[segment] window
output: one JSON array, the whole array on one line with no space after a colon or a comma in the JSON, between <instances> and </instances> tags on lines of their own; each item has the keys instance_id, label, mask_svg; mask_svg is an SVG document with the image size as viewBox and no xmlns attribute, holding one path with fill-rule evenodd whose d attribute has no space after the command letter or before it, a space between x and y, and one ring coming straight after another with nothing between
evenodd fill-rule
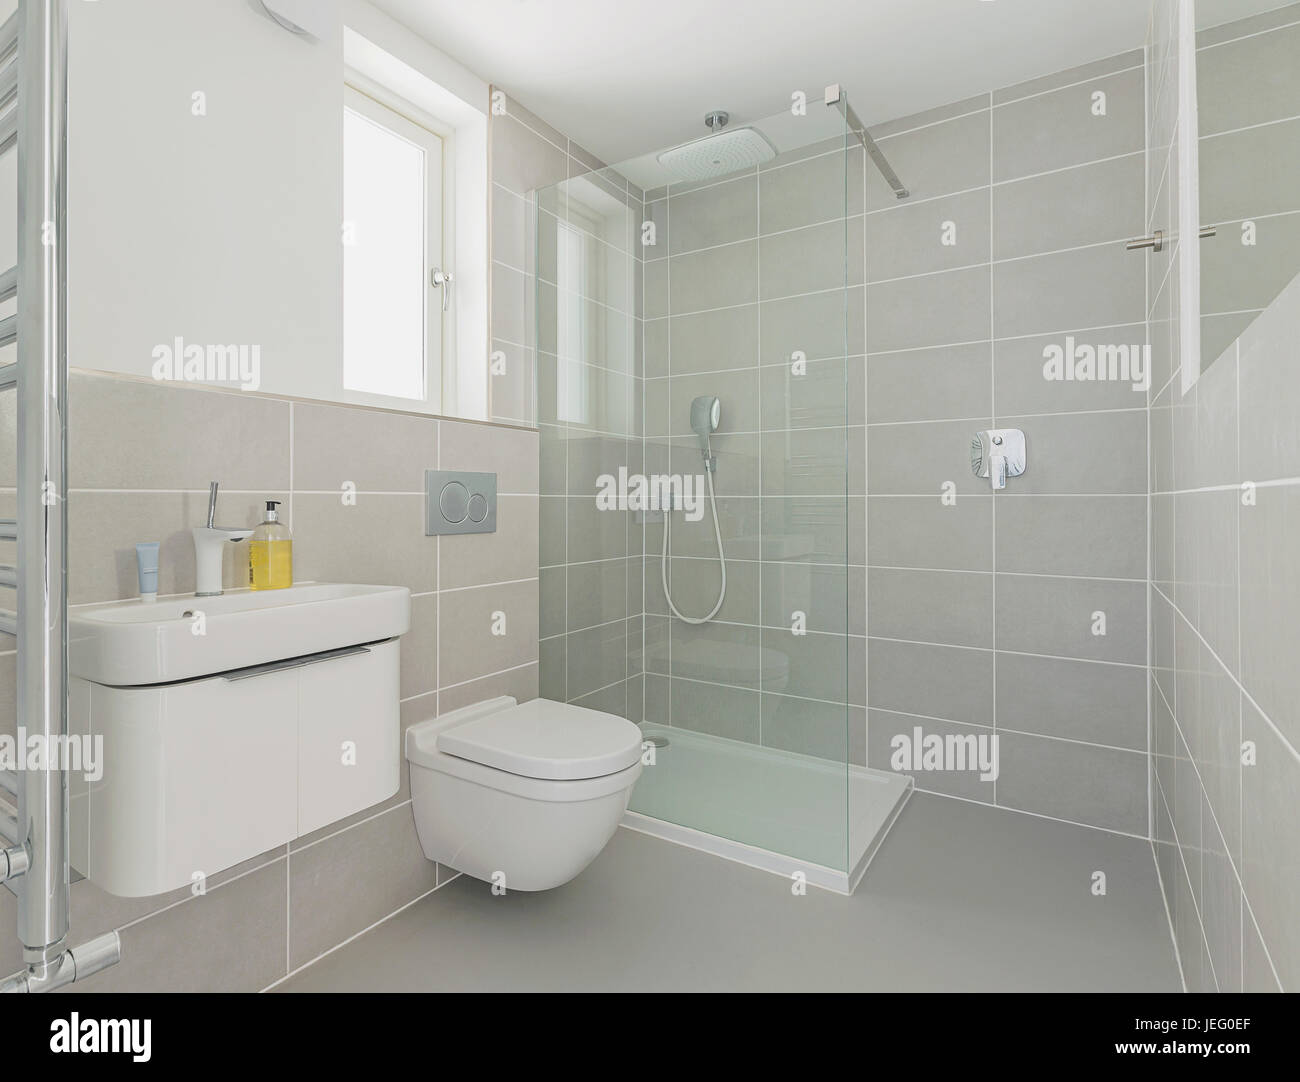
<instances>
[{"instance_id":1,"label":"window","mask_svg":"<svg viewBox=\"0 0 1300 1082\"><path fill-rule=\"evenodd\" d=\"M443 331L443 288L432 288L431 271L443 265L443 148L440 136L351 87L345 89L344 132L344 327L343 389L362 402L372 398L416 400L439 407Z\"/></svg>"},{"instance_id":2,"label":"window","mask_svg":"<svg viewBox=\"0 0 1300 1082\"><path fill-rule=\"evenodd\" d=\"M584 298L589 293L587 250L587 240L581 231L564 222L557 224L558 317L557 401L558 419L575 424L586 424L589 418L588 379L584 364L588 327L586 313L588 303Z\"/></svg>"}]
</instances>

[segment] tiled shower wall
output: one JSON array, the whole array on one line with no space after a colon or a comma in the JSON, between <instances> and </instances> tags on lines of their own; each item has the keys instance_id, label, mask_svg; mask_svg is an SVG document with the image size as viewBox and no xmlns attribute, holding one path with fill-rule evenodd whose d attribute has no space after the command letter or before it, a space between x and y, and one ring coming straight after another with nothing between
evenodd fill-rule
<instances>
[{"instance_id":1,"label":"tiled shower wall","mask_svg":"<svg viewBox=\"0 0 1300 1082\"><path fill-rule=\"evenodd\" d=\"M1144 219L1144 70L1140 50L872 129L913 198L896 202L873 170L866 175L867 363L868 764L888 770L891 738L919 727L926 733L999 735L1000 777L983 782L973 773L916 772L919 788L1144 837L1148 834L1146 650L1147 419L1145 396L1125 381L1049 381L1043 372L1046 346L1140 346L1146 342L1144 265L1122 242L1141 233ZM996 495L970 472L969 446L976 431L992 427L1021 428L1027 439L1027 469Z\"/></svg>"},{"instance_id":2,"label":"tiled shower wall","mask_svg":"<svg viewBox=\"0 0 1300 1082\"><path fill-rule=\"evenodd\" d=\"M191 528L205 519L208 481L221 481L220 518L235 523L260 522L263 499L281 499L284 521L293 529L296 580L401 584L412 591L410 632L401 639L401 726L501 693L535 698L537 685L537 436L527 430L73 372L70 383L69 594L73 606L136 596L135 542L161 541L159 593L185 593L195 587ZM72 887L73 944L115 927L122 931L122 963L93 978L87 987L104 990L257 990L445 882L450 876L425 859L415 836L405 762L399 792L380 804L210 878L204 897L184 890L146 899L115 899L83 879ZM423 471L427 468L486 470L499 473L498 531L485 537L424 537ZM0 893L0 970L19 969L12 894ZM14 731L14 639L5 635L0 665L4 725ZM226 586L246 584L247 544L228 546ZM0 402L0 441L14 440L13 395ZM0 492L13 505L13 458L4 455ZM496 611L507 613L507 636L494 636L489 627ZM230 800L240 799L238 778L231 779ZM355 486L355 504L343 499L348 482Z\"/></svg>"},{"instance_id":3,"label":"tiled shower wall","mask_svg":"<svg viewBox=\"0 0 1300 1082\"><path fill-rule=\"evenodd\" d=\"M1280 292L1300 267L1300 4L1198 33L1197 74L1198 89L1201 220L1218 228L1218 237L1201 245L1203 364L1212 363ZM1249 223L1255 234L1251 245L1243 244L1243 227Z\"/></svg>"},{"instance_id":4,"label":"tiled shower wall","mask_svg":"<svg viewBox=\"0 0 1300 1082\"><path fill-rule=\"evenodd\" d=\"M1300 942L1295 919L1300 841L1295 812L1300 795L1300 695L1295 661L1300 629L1296 605L1295 537L1300 511L1300 459L1296 438L1296 344L1300 330L1300 245L1293 212L1300 168L1300 70L1295 63L1300 6L1202 33L1198 40L1202 221L1220 224L1220 237L1200 243L1204 311L1203 374L1186 395L1182 394L1177 285L1183 264L1181 248L1151 262L1151 333L1161 358L1151 394L1151 611L1155 850L1187 988L1191 991L1292 990L1300 984ZM1173 4L1156 4L1151 59L1152 227L1170 230L1177 216L1176 149L1178 59L1169 43ZM1258 246L1241 245L1240 218L1257 219ZM1229 289L1245 312L1216 316ZM1224 335L1246 330L1216 358Z\"/></svg>"},{"instance_id":5,"label":"tiled shower wall","mask_svg":"<svg viewBox=\"0 0 1300 1082\"><path fill-rule=\"evenodd\" d=\"M865 758L864 572L861 538L865 499L862 375L862 150L846 151L843 137L791 151L758 168L715 181L678 183L646 193L646 216L656 229L654 245L644 247L645 425L647 472L702 476L699 444L690 425L690 402L699 395L721 398L721 425L711 444L717 459L715 488L727 568L726 598L715 620L700 627L670 617L662 582L663 524L653 520L645 526L646 720L841 761ZM721 580L710 508L697 523L674 515L668 575L675 605L686 615L703 616L716 600ZM793 613L805 613L806 634L791 634ZM796 350L807 360L806 374L790 374Z\"/></svg>"},{"instance_id":6,"label":"tiled shower wall","mask_svg":"<svg viewBox=\"0 0 1300 1082\"><path fill-rule=\"evenodd\" d=\"M640 469L640 348L638 227L643 215L641 191L517 103L507 100L505 115L493 117L493 346L512 356L535 357L540 486L540 683L543 696L641 720L641 530L632 513L596 510L597 478Z\"/></svg>"}]
</instances>

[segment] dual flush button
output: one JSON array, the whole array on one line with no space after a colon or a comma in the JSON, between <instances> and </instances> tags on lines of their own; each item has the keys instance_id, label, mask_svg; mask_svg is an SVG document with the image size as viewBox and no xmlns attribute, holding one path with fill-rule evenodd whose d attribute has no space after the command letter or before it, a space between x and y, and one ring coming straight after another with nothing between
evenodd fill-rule
<instances>
[{"instance_id":1,"label":"dual flush button","mask_svg":"<svg viewBox=\"0 0 1300 1082\"><path fill-rule=\"evenodd\" d=\"M426 536L496 532L497 477L495 473L426 470Z\"/></svg>"}]
</instances>

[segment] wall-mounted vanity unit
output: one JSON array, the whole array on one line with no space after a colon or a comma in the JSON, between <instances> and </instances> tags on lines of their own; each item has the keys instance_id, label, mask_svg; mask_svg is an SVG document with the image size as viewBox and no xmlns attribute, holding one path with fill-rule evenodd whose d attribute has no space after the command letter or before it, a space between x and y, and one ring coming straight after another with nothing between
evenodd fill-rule
<instances>
[{"instance_id":1,"label":"wall-mounted vanity unit","mask_svg":"<svg viewBox=\"0 0 1300 1082\"><path fill-rule=\"evenodd\" d=\"M98 605L73 610L69 619L70 730L102 740L102 777L70 772L72 864L94 883L115 896L139 897L194 885L225 869L388 798L399 788L399 637L409 629L409 589L387 586L307 584L281 590Z\"/></svg>"}]
</instances>

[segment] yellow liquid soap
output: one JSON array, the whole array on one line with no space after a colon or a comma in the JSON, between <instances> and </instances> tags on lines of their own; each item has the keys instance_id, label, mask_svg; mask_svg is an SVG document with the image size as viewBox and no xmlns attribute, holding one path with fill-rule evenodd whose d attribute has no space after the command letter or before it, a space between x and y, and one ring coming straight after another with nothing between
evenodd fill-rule
<instances>
[{"instance_id":1,"label":"yellow liquid soap","mask_svg":"<svg viewBox=\"0 0 1300 1082\"><path fill-rule=\"evenodd\" d=\"M292 539L250 541L250 587L255 590L287 588L293 584L292 561Z\"/></svg>"},{"instance_id":2,"label":"yellow liquid soap","mask_svg":"<svg viewBox=\"0 0 1300 1082\"><path fill-rule=\"evenodd\" d=\"M249 553L249 587L254 590L287 588L293 585L292 552L292 535L289 529L278 520L277 507L279 501L266 501L267 517L254 531L250 538Z\"/></svg>"}]
</instances>

